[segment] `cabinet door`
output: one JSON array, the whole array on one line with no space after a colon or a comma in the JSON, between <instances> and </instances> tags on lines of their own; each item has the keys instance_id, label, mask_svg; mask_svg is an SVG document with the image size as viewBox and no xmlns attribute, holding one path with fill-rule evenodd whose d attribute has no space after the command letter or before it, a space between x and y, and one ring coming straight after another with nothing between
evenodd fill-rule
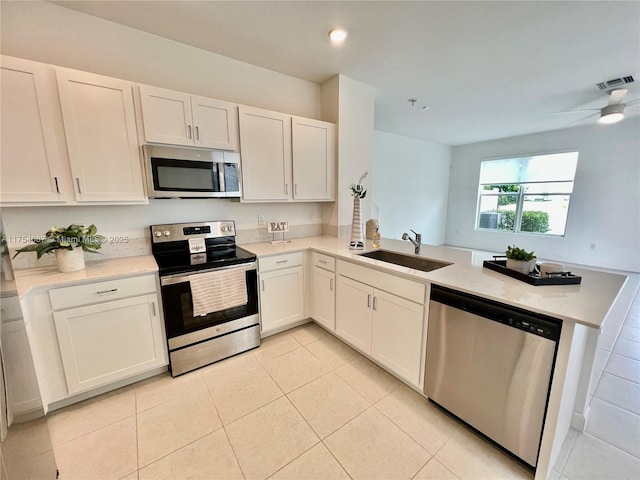
<instances>
[{"instance_id":1,"label":"cabinet door","mask_svg":"<svg viewBox=\"0 0 640 480\"><path fill-rule=\"evenodd\" d=\"M346 341L359 349L364 353L371 354L372 308L373 289L367 285L361 283L339 275L337 279L336 304L336 333Z\"/></svg>"},{"instance_id":2,"label":"cabinet door","mask_svg":"<svg viewBox=\"0 0 640 480\"><path fill-rule=\"evenodd\" d=\"M319 267L313 267L314 271L313 278L313 319L323 325L331 331L335 330L335 274Z\"/></svg>"},{"instance_id":3,"label":"cabinet door","mask_svg":"<svg viewBox=\"0 0 640 480\"><path fill-rule=\"evenodd\" d=\"M9 418L39 409L41 405L39 390L28 340L23 319L2 323L2 341L3 359L6 376Z\"/></svg>"},{"instance_id":4,"label":"cabinet door","mask_svg":"<svg viewBox=\"0 0 640 480\"><path fill-rule=\"evenodd\" d=\"M5 202L59 202L64 200L60 194L61 183L60 160L54 127L53 110L57 102L53 72L47 65L16 58L3 56L2 61L0 85L1 93L1 154L0 201Z\"/></svg>"},{"instance_id":5,"label":"cabinet door","mask_svg":"<svg viewBox=\"0 0 640 480\"><path fill-rule=\"evenodd\" d=\"M335 183L334 175L335 153L335 124L297 117L292 118L292 153L294 189L293 198L297 200L333 200L335 195L334 191Z\"/></svg>"},{"instance_id":6,"label":"cabinet door","mask_svg":"<svg viewBox=\"0 0 640 480\"><path fill-rule=\"evenodd\" d=\"M147 86L140 86L140 90L145 142L189 146L194 146L194 129L192 119L191 96L185 93Z\"/></svg>"},{"instance_id":7,"label":"cabinet door","mask_svg":"<svg viewBox=\"0 0 640 480\"><path fill-rule=\"evenodd\" d=\"M125 81L68 69L57 69L58 84L64 124L76 197L79 202L138 202L145 201L141 167L141 160L136 131L132 85Z\"/></svg>"},{"instance_id":8,"label":"cabinet door","mask_svg":"<svg viewBox=\"0 0 640 480\"><path fill-rule=\"evenodd\" d=\"M194 97L191 98L194 128L195 146L220 149L238 151L238 128L237 105L228 102L202 97Z\"/></svg>"},{"instance_id":9,"label":"cabinet door","mask_svg":"<svg viewBox=\"0 0 640 480\"><path fill-rule=\"evenodd\" d=\"M379 362L415 386L419 386L420 365L422 342L424 306L382 291L374 290L373 313L372 357Z\"/></svg>"},{"instance_id":10,"label":"cabinet door","mask_svg":"<svg viewBox=\"0 0 640 480\"><path fill-rule=\"evenodd\" d=\"M150 294L132 298L61 311L53 314L67 386L70 395L111 383L165 364L165 341L163 337L156 294Z\"/></svg>"},{"instance_id":11,"label":"cabinet door","mask_svg":"<svg viewBox=\"0 0 640 480\"><path fill-rule=\"evenodd\" d=\"M303 289L303 266L298 266L264 273L260 273L260 309L262 332L267 333L283 328L304 318Z\"/></svg>"},{"instance_id":12,"label":"cabinet door","mask_svg":"<svg viewBox=\"0 0 640 480\"><path fill-rule=\"evenodd\" d=\"M286 200L291 199L291 117L287 115L264 110L241 106L239 111L240 144L242 168L243 190L243 200L265 201Z\"/></svg>"}]
</instances>

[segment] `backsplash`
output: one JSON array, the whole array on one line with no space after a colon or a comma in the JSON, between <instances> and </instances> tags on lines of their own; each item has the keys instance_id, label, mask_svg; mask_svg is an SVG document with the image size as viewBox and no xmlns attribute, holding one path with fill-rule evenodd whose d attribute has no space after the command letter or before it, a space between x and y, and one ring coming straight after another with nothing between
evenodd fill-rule
<instances>
[{"instance_id":1,"label":"backsplash","mask_svg":"<svg viewBox=\"0 0 640 480\"><path fill-rule=\"evenodd\" d=\"M98 253L85 253L85 260L89 262L104 259L151 254L150 236L133 238L125 235L114 235L106 234L107 240L102 246ZM11 260L14 270L38 267L52 266L56 264L55 254L46 254L39 260L34 252L21 253ZM237 230L236 240L238 244L244 244L271 241L273 236L267 233L266 227ZM325 230L321 224L310 224L308 225L290 225L290 232L285 233L285 239L309 237L322 235ZM11 256L15 255L16 250L25 244L15 244L9 243L9 247ZM282 235L276 235L276 240L282 239Z\"/></svg>"}]
</instances>

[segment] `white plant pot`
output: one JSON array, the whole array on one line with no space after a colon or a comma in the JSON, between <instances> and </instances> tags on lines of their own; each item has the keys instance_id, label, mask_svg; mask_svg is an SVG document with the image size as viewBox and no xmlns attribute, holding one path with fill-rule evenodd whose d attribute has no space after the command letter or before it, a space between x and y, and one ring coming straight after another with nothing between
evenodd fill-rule
<instances>
[{"instance_id":1,"label":"white plant pot","mask_svg":"<svg viewBox=\"0 0 640 480\"><path fill-rule=\"evenodd\" d=\"M517 271L524 274L528 274L535 269L536 265L536 258L529 261L524 261L509 259L507 259L507 265L506 263L507 268Z\"/></svg>"},{"instance_id":2,"label":"white plant pot","mask_svg":"<svg viewBox=\"0 0 640 480\"><path fill-rule=\"evenodd\" d=\"M64 273L82 270L85 268L84 252L83 252L82 248L75 248L71 250L61 249L55 250L58 268L59 271Z\"/></svg>"}]
</instances>

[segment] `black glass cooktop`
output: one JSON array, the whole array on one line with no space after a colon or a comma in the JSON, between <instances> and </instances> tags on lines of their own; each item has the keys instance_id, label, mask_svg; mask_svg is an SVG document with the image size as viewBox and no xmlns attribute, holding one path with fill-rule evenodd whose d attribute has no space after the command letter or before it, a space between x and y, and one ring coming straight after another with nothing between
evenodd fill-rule
<instances>
[{"instance_id":1,"label":"black glass cooktop","mask_svg":"<svg viewBox=\"0 0 640 480\"><path fill-rule=\"evenodd\" d=\"M251 262L256 260L256 256L252 253L237 246L234 245L230 246L220 246L213 248L208 248L205 252L197 253L190 253L186 248L170 249L166 249L162 251L157 251L153 253L159 268L160 275L164 275L208 269Z\"/></svg>"}]
</instances>

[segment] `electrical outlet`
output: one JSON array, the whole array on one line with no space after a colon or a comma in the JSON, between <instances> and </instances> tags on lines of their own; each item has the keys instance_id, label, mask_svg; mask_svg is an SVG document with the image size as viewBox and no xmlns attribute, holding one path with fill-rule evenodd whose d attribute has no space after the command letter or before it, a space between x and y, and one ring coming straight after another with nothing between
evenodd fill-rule
<instances>
[{"instance_id":1,"label":"electrical outlet","mask_svg":"<svg viewBox=\"0 0 640 480\"><path fill-rule=\"evenodd\" d=\"M258 215L258 224L260 225L264 225L266 224L266 220L265 215Z\"/></svg>"}]
</instances>

